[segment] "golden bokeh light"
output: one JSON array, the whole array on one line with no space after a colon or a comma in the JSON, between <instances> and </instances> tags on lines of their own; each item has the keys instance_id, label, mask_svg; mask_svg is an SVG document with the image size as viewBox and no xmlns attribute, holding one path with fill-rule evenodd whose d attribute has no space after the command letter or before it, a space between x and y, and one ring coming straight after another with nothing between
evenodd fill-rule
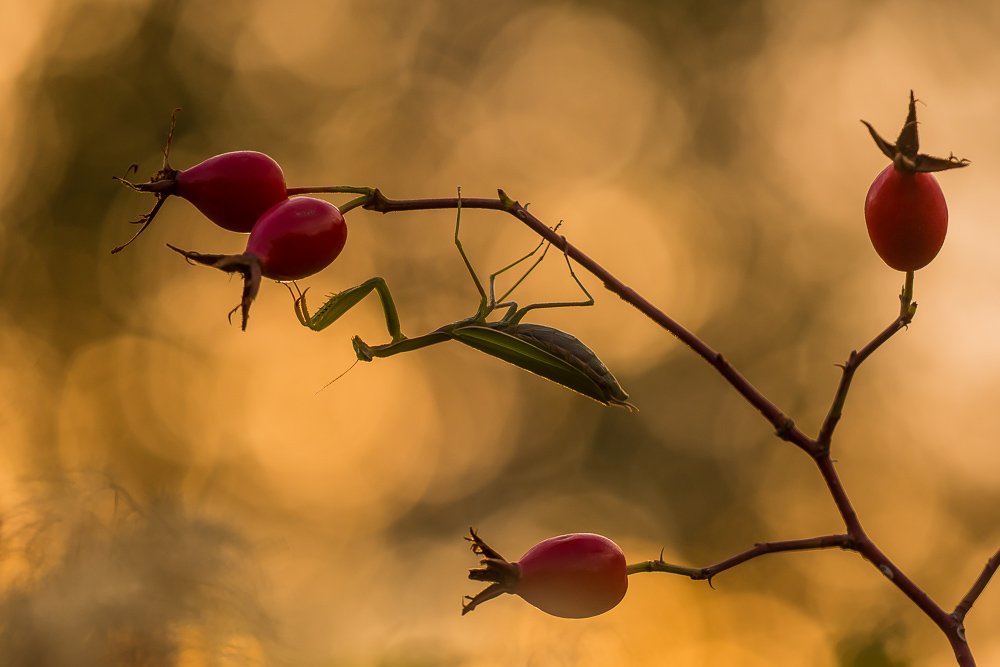
<instances>
[{"instance_id":1,"label":"golden bokeh light","mask_svg":"<svg viewBox=\"0 0 1000 667\"><path fill-rule=\"evenodd\" d=\"M844 361L896 317L902 276L883 265L869 244L862 209L867 188L885 163L859 119L895 138L914 89L923 151L972 159L970 168L938 174L952 217L941 256L916 274L917 317L860 368L834 441L838 469L870 537L940 605L952 609L1000 543L998 426L997 231L999 11L989 1L825 4L767 0L720 3L533 3L186 1L65 0L0 5L0 447L0 665L106 665L809 665L845 667L952 664L950 647L932 623L859 555L838 550L768 555L723 573L709 584L659 573L635 574L622 604L596 619L556 619L507 594L462 617L461 599L480 590L465 575L479 560L462 540L471 525L511 561L541 539L571 532L601 532L622 546L630 563L663 557L683 566L707 566L761 543L840 533L844 527L809 458L787 443L705 363L574 265L594 307L534 309L525 320L573 332L609 366L640 413L605 406L455 342L355 364L352 335L374 346L390 340L375 293L321 333L299 326L287 288L265 280L244 334L225 317L240 297L241 281L185 262L163 244L209 253L240 253L247 240L211 225L189 204L173 197L135 244L112 256L153 201L112 181L136 161L140 181L159 168L171 110L181 107L169 161L182 170L225 150L261 150L280 161L289 186L368 185L400 198L494 197L498 187L712 346L812 435L827 413ZM404 333L413 337L474 314L480 299L454 244L455 210L378 214L358 209L348 213L349 243L331 268L299 282L314 310L327 295L382 275L393 292ZM481 281L537 246L539 240L509 215L465 209L460 238ZM552 250L510 298L526 304L584 300L560 253ZM1000 659L996 581L966 619L969 641L981 665ZM526 262L497 277L502 292L530 266Z\"/></svg>"}]
</instances>

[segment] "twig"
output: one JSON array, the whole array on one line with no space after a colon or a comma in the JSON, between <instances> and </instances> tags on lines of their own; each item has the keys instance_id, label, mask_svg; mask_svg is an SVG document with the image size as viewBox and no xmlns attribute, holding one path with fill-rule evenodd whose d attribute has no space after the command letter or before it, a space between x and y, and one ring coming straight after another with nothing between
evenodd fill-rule
<instances>
[{"instance_id":1,"label":"twig","mask_svg":"<svg viewBox=\"0 0 1000 667\"><path fill-rule=\"evenodd\" d=\"M998 550L988 561L982 572L966 595L956 607L952 614L955 619L961 623L972 606L984 590L991 578L1000 566L1000 550Z\"/></svg>"},{"instance_id":2,"label":"twig","mask_svg":"<svg viewBox=\"0 0 1000 667\"><path fill-rule=\"evenodd\" d=\"M840 534L796 540L769 542L755 544L753 548L712 565L701 568L691 568L673 565L662 560L662 554L659 559L628 565L628 574L647 572L665 572L689 577L694 580L707 580L711 586L712 578L724 571L762 555L781 552L817 550L837 547L847 550L854 550L853 538L846 534Z\"/></svg>"},{"instance_id":3,"label":"twig","mask_svg":"<svg viewBox=\"0 0 1000 667\"><path fill-rule=\"evenodd\" d=\"M843 372L842 377L829 412L823 423L816 441L825 450L829 449L833 433L842 415L848 392L856 370L868 357L900 330L908 326L916 312L917 303L912 303L913 285L913 272L908 272L903 290L900 296L901 306L899 316L884 330L860 351L852 351L846 363L842 366Z\"/></svg>"},{"instance_id":4,"label":"twig","mask_svg":"<svg viewBox=\"0 0 1000 667\"><path fill-rule=\"evenodd\" d=\"M617 295L681 341L716 369L734 389L770 422L778 437L793 443L814 459L848 530L847 534L782 542L762 543L743 553L706 568L688 568L667 564L660 559L630 566L629 572L664 571L709 581L718 573L766 553L839 547L857 552L868 560L936 624L946 634L960 667L975 667L975 662L965 638L962 616L978 595L1000 565L1000 551L994 557L955 613L947 613L897 567L867 536L841 482L829 453L830 439L841 416L850 385L858 366L896 333L911 322L917 305L912 302L913 273L908 271L902 293L899 317L859 352L851 352L831 409L816 440L810 438L772 402L762 394L718 352L655 306L535 217L524 207L500 190L498 199L461 198L461 207L502 211L514 216L600 280L608 290ZM305 194L310 192L349 193L360 195L349 205L383 213L401 211L451 209L460 205L457 198L389 200L376 188L290 188L289 194Z\"/></svg>"}]
</instances>

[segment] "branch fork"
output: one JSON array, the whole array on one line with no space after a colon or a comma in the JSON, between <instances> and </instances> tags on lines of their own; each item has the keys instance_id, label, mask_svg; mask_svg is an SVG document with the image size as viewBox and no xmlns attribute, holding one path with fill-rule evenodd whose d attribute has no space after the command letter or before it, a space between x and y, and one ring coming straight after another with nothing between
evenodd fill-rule
<instances>
[{"instance_id":1,"label":"branch fork","mask_svg":"<svg viewBox=\"0 0 1000 667\"><path fill-rule=\"evenodd\" d=\"M711 582L715 576L735 566L763 555L788 551L806 551L835 548L856 552L871 563L939 627L948 639L960 667L972 667L975 663L965 636L963 619L1000 566L1000 550L990 559L979 578L953 612L946 612L884 554L866 534L843 486L830 455L833 435L841 417L853 377L862 363L899 331L908 327L916 313L916 304L913 300L913 272L907 272L901 294L899 315L863 349L852 351L842 367L842 376L830 409L815 439L808 436L784 412L757 389L721 354L617 278L606 269L539 220L518 202L499 189L497 199L461 198L461 207L502 211L510 214L596 277L605 287L683 343L707 362L749 403L773 426L776 437L796 445L814 460L847 529L846 533L795 540L760 543L748 550L709 566L694 568L670 564L660 558L630 565L628 573L665 572ZM392 200L376 188L300 188L288 191L290 195L314 192L350 192L361 195L347 205L386 214L401 211L453 209L459 206L458 198ZM941 160L919 156L912 160L918 170L930 171L964 166L968 162L955 159ZM907 137L901 134L902 140L893 145L881 140L894 156L900 143L908 151ZM909 130L904 126L904 134L911 132L915 149L916 124ZM869 127L878 144L881 138Z\"/></svg>"}]
</instances>

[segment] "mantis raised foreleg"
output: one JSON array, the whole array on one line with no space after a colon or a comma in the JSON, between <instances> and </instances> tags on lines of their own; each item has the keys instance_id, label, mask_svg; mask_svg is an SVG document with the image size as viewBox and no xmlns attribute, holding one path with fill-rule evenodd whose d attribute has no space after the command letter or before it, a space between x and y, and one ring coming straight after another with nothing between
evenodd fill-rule
<instances>
[{"instance_id":1,"label":"mantis raised foreleg","mask_svg":"<svg viewBox=\"0 0 1000 667\"><path fill-rule=\"evenodd\" d=\"M304 291L295 300L296 315L303 325L317 331L328 327L373 290L379 295L391 340L388 344L370 346L356 336L352 340L358 360L368 361L418 349L450 340L455 340L571 389L604 404L633 408L617 381L593 351L572 335L547 326L520 323L526 313L535 309L594 305L594 299L575 275L567 257L570 274L588 298L582 301L532 304L519 309L514 301L504 301L544 258L548 246L514 285L497 300L495 296L496 277L534 256L545 244L541 243L530 253L490 275L488 295L464 251L459 237L462 200L459 196L455 236L455 244L480 294L480 304L475 315L443 326L425 335L409 338L402 334L396 308L384 279L378 277L334 295L311 316L308 311ZM487 319L498 307L508 310L499 320L491 321Z\"/></svg>"}]
</instances>

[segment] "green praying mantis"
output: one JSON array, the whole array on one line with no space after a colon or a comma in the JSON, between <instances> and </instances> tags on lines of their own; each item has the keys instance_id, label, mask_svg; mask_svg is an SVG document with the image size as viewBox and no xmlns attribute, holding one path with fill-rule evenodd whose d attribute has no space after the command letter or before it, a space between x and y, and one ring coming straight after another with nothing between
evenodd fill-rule
<instances>
[{"instance_id":1,"label":"green praying mantis","mask_svg":"<svg viewBox=\"0 0 1000 667\"><path fill-rule=\"evenodd\" d=\"M545 257L548 246L514 285L498 299L494 296L496 277L530 259L546 244L544 240L530 253L489 276L489 296L464 250L460 238L461 196L459 191L454 242L480 294L480 305L473 316L443 326L425 335L409 338L402 333L396 307L384 278L375 277L357 286L332 295L313 315L309 314L304 291L295 296L294 307L300 323L313 330L320 331L331 325L374 290L379 296L391 342L371 347L355 335L352 341L358 360L368 362L452 340L457 341L568 388L605 405L615 405L631 410L635 409L613 375L590 348L569 333L543 325L522 323L524 316L533 309L590 306L595 302L574 272L568 257L564 254L571 276L587 297L584 301L537 303L518 308L515 301L504 301ZM497 310L506 308L506 313L496 320L487 319Z\"/></svg>"}]
</instances>

